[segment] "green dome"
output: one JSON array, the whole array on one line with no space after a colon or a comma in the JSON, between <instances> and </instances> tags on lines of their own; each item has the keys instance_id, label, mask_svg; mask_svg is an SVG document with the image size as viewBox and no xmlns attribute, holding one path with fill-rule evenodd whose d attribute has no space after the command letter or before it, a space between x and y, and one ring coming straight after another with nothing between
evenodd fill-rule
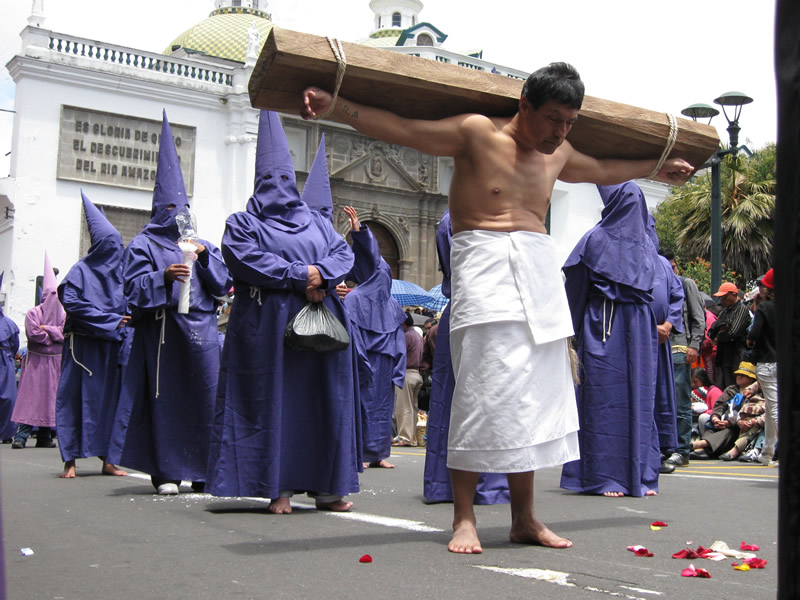
<instances>
[{"instance_id":1,"label":"green dome","mask_svg":"<svg viewBox=\"0 0 800 600\"><path fill-rule=\"evenodd\" d=\"M268 13L253 8L237 7L224 7L213 11L207 19L190 28L180 35L165 49L164 54L169 55L179 48L185 49L187 53L198 53L244 63L249 43L248 30L254 22L259 32L258 50L260 51L273 25Z\"/></svg>"}]
</instances>

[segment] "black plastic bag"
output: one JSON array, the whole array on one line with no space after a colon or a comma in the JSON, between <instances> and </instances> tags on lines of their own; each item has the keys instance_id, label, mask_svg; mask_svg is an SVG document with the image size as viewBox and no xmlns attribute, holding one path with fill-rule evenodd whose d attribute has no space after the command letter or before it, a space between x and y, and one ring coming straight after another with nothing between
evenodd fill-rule
<instances>
[{"instance_id":1,"label":"black plastic bag","mask_svg":"<svg viewBox=\"0 0 800 600\"><path fill-rule=\"evenodd\" d=\"M284 338L286 346L296 350L320 352L338 351L348 347L350 339L345 327L324 304L308 302L289 322L285 330Z\"/></svg>"}]
</instances>

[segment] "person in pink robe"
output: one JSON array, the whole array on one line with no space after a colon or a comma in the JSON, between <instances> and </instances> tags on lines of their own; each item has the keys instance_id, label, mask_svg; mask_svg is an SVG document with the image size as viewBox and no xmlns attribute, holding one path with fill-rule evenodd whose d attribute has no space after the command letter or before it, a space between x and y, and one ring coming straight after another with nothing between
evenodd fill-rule
<instances>
[{"instance_id":1,"label":"person in pink robe","mask_svg":"<svg viewBox=\"0 0 800 600\"><path fill-rule=\"evenodd\" d=\"M18 426L12 445L12 449L23 449L35 426L39 427L36 447L55 447L52 430L55 426L55 414L56 394L61 371L61 357L64 338L63 332L66 316L65 312L58 298L56 277L46 252L41 302L26 313L25 326L27 341L27 353L23 364L15 407L11 418Z\"/></svg>"}]
</instances>

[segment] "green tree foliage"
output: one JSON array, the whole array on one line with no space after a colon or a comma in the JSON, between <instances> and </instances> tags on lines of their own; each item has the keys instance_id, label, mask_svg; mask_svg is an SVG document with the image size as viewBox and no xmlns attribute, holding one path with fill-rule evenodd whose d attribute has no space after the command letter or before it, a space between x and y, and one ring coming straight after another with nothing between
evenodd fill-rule
<instances>
[{"instance_id":1,"label":"green tree foliage","mask_svg":"<svg viewBox=\"0 0 800 600\"><path fill-rule=\"evenodd\" d=\"M711 263L705 259L699 258L695 258L694 260L686 262L679 259L677 261L679 274L692 279L696 282L700 291L712 296L717 290L711 290ZM740 278L736 272L730 270L723 263L722 268L721 281L737 282Z\"/></svg>"},{"instance_id":2,"label":"green tree foliage","mask_svg":"<svg viewBox=\"0 0 800 600\"><path fill-rule=\"evenodd\" d=\"M776 146L772 143L751 156L726 156L721 166L722 216L722 263L737 275L735 282L741 286L761 275L772 266L773 223L776 185ZM685 264L701 259L710 261L711 227L711 172L708 168L682 187L674 188L670 197L658 207L655 214L657 231L663 247L672 249L679 261Z\"/></svg>"}]
</instances>

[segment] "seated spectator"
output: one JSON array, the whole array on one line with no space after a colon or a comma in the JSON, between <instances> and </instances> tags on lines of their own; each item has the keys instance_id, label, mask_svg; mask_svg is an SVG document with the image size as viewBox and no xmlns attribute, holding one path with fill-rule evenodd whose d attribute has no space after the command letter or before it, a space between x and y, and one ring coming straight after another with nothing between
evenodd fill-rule
<instances>
[{"instance_id":1,"label":"seated spectator","mask_svg":"<svg viewBox=\"0 0 800 600\"><path fill-rule=\"evenodd\" d=\"M692 399L692 409L696 421L697 415L705 413L711 414L716 401L723 392L717 386L713 384L706 370L702 366L692 370L691 377L692 391L691 395Z\"/></svg>"},{"instance_id":2,"label":"seated spectator","mask_svg":"<svg viewBox=\"0 0 800 600\"><path fill-rule=\"evenodd\" d=\"M744 451L752 440L759 434L765 423L765 403L763 398L755 393L747 397L748 388L756 382L755 367L751 363L742 361L735 372L736 384L728 387L716 401L710 418L704 427L700 439L692 443L693 451L691 457L695 459L718 458L727 461L736 460Z\"/></svg>"}]
</instances>

